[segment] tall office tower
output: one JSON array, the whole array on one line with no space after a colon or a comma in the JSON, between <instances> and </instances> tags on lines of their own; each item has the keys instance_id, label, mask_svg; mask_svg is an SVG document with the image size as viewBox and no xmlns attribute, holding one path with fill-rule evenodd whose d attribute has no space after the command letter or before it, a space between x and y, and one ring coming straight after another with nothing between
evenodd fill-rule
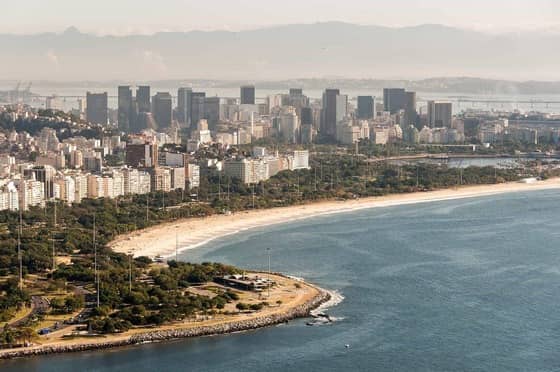
<instances>
[{"instance_id":1,"label":"tall office tower","mask_svg":"<svg viewBox=\"0 0 560 372\"><path fill-rule=\"evenodd\" d=\"M87 121L93 124L97 124L106 125L108 122L108 96L106 92L102 93L93 93L87 92L86 99L86 115Z\"/></svg>"},{"instance_id":2,"label":"tall office tower","mask_svg":"<svg viewBox=\"0 0 560 372\"><path fill-rule=\"evenodd\" d=\"M172 123L173 106L172 105L172 96L167 92L158 92L152 99L153 110L154 118L157 124L159 129L165 129L170 127Z\"/></svg>"},{"instance_id":3,"label":"tall office tower","mask_svg":"<svg viewBox=\"0 0 560 372\"><path fill-rule=\"evenodd\" d=\"M313 113L311 108L309 107L304 107L302 108L301 109L301 124L304 125L312 125L313 123Z\"/></svg>"},{"instance_id":4,"label":"tall office tower","mask_svg":"<svg viewBox=\"0 0 560 372\"><path fill-rule=\"evenodd\" d=\"M450 102L428 101L427 106L428 125L432 128L437 127L442 127L451 128L452 122L452 103Z\"/></svg>"},{"instance_id":5,"label":"tall office tower","mask_svg":"<svg viewBox=\"0 0 560 372\"><path fill-rule=\"evenodd\" d=\"M346 95L338 95L336 98L336 122L337 124L341 121L347 116L348 112L348 96Z\"/></svg>"},{"instance_id":6,"label":"tall office tower","mask_svg":"<svg viewBox=\"0 0 560 372\"><path fill-rule=\"evenodd\" d=\"M356 115L357 119L366 120L375 119L375 100L373 96L357 96L357 111Z\"/></svg>"},{"instance_id":7,"label":"tall office tower","mask_svg":"<svg viewBox=\"0 0 560 372\"><path fill-rule=\"evenodd\" d=\"M300 121L296 113L294 108L289 109L285 109L280 115L280 119L278 128L279 132L281 138L288 143L294 144L295 143L299 143L300 125Z\"/></svg>"},{"instance_id":8,"label":"tall office tower","mask_svg":"<svg viewBox=\"0 0 560 372\"><path fill-rule=\"evenodd\" d=\"M136 99L138 107L138 111L141 112L151 112L150 90L150 86L140 86L137 88L136 95Z\"/></svg>"},{"instance_id":9,"label":"tall office tower","mask_svg":"<svg viewBox=\"0 0 560 372\"><path fill-rule=\"evenodd\" d=\"M204 103L204 118L207 120L210 131L216 131L217 127L220 120L220 97L206 97Z\"/></svg>"},{"instance_id":10,"label":"tall office tower","mask_svg":"<svg viewBox=\"0 0 560 372\"><path fill-rule=\"evenodd\" d=\"M323 94L322 101L321 122L320 129L321 135L325 140L332 141L336 140L337 109L337 99L340 93L339 89L326 89Z\"/></svg>"},{"instance_id":11,"label":"tall office tower","mask_svg":"<svg viewBox=\"0 0 560 372\"><path fill-rule=\"evenodd\" d=\"M300 88L290 88L289 91L289 95L292 97L302 96L303 94L303 90Z\"/></svg>"},{"instance_id":12,"label":"tall office tower","mask_svg":"<svg viewBox=\"0 0 560 372\"><path fill-rule=\"evenodd\" d=\"M384 88L383 92L384 110L394 114L401 110L404 110L406 106L407 98L405 89L399 88Z\"/></svg>"},{"instance_id":13,"label":"tall office tower","mask_svg":"<svg viewBox=\"0 0 560 372\"><path fill-rule=\"evenodd\" d=\"M131 122L131 118L133 110L133 100L132 91L130 86L118 86L118 129L124 132L129 132L133 126Z\"/></svg>"},{"instance_id":14,"label":"tall office tower","mask_svg":"<svg viewBox=\"0 0 560 372\"><path fill-rule=\"evenodd\" d=\"M254 105L255 103L255 87L252 85L248 85L244 86L240 86L240 103L243 104L247 104Z\"/></svg>"},{"instance_id":15,"label":"tall office tower","mask_svg":"<svg viewBox=\"0 0 560 372\"><path fill-rule=\"evenodd\" d=\"M303 90L300 88L290 88L289 91L288 100L287 104L296 108L298 112L302 109L301 108L309 106L309 100L307 96L303 95Z\"/></svg>"},{"instance_id":16,"label":"tall office tower","mask_svg":"<svg viewBox=\"0 0 560 372\"><path fill-rule=\"evenodd\" d=\"M182 126L187 128L191 126L191 121L192 99L192 89L183 87L178 89L178 100L177 107L178 121Z\"/></svg>"},{"instance_id":17,"label":"tall office tower","mask_svg":"<svg viewBox=\"0 0 560 372\"><path fill-rule=\"evenodd\" d=\"M194 126L198 123L198 121L205 118L205 103L206 93L202 92L193 92L191 98L191 125Z\"/></svg>"},{"instance_id":18,"label":"tall office tower","mask_svg":"<svg viewBox=\"0 0 560 372\"><path fill-rule=\"evenodd\" d=\"M416 92L406 92L406 98L404 110L405 115L404 116L405 126L413 125L415 126L419 125L418 116L416 106Z\"/></svg>"}]
</instances>

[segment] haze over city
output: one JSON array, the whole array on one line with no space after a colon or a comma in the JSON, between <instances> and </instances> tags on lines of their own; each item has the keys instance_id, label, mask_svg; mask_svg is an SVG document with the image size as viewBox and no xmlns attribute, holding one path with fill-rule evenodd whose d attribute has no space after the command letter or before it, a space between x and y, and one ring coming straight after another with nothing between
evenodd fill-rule
<instances>
[{"instance_id":1,"label":"haze over city","mask_svg":"<svg viewBox=\"0 0 560 372\"><path fill-rule=\"evenodd\" d=\"M196 30L226 30L235 31L277 25L339 21L364 25L376 25L392 27L414 26L421 24L440 24L460 28L499 32L530 30L557 30L557 13L560 9L560 3L552 0L528 0L494 1L474 0L470 1L422 0L351 0L343 2L332 0L288 0L278 3L254 0L227 1L223 0L204 2L193 0L168 0L153 2L132 0L83 2L68 0L45 1L39 0L11 3L9 15L3 18L0 33L12 33L25 34L43 32L59 32L71 25L79 25L82 31L101 35L146 34L167 31L181 32Z\"/></svg>"},{"instance_id":2,"label":"haze over city","mask_svg":"<svg viewBox=\"0 0 560 372\"><path fill-rule=\"evenodd\" d=\"M342 4L334 1L287 1L277 4L248 0L238 2L224 1L168 1L150 2L101 0L93 3L80 3L67 0L52 2L33 0L11 4L10 17L4 17L0 30L3 64L0 79L83 80L145 80L199 78L261 80L334 77L353 78L418 79L445 76L463 76L517 80L560 80L560 73L554 62L560 58L560 50L550 47L560 43L560 31L555 23L560 4L554 1L454 1L452 5L442 0L418 1L381 1L351 0Z\"/></svg>"}]
</instances>

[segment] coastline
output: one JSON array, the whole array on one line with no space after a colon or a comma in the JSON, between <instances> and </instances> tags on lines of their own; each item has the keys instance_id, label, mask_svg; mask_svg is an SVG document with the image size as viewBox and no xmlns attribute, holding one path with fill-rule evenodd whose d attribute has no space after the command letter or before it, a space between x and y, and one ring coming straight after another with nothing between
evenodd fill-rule
<instances>
[{"instance_id":1,"label":"coastline","mask_svg":"<svg viewBox=\"0 0 560 372\"><path fill-rule=\"evenodd\" d=\"M532 183L512 182L499 184L466 186L432 191L397 194L343 201L322 201L292 206L239 212L228 215L216 215L200 218L190 218L162 224L120 236L116 239L109 243L109 247L117 252L129 254L132 252L134 256L165 257L172 257L176 251L176 240L179 245L178 251L181 252L202 246L214 240L255 228L290 222L325 215L351 212L359 210L449 200L487 196L516 192L560 189L560 178L552 178L547 180Z\"/></svg>"},{"instance_id":2,"label":"coastline","mask_svg":"<svg viewBox=\"0 0 560 372\"><path fill-rule=\"evenodd\" d=\"M213 324L188 326L171 325L154 328L153 330L140 329L132 333L109 335L103 339L85 340L68 340L64 342L48 343L37 346L0 350L0 360L5 360L17 358L63 353L102 350L113 348L131 346L140 344L160 342L186 338L222 335L252 330L280 324L294 319L307 317L316 309L331 299L331 293L314 285L304 282L297 281L312 292L312 296L305 296L304 300L287 308L251 314L245 319L238 320L218 321ZM281 274L274 274L275 276L282 277L288 280L294 280Z\"/></svg>"}]
</instances>

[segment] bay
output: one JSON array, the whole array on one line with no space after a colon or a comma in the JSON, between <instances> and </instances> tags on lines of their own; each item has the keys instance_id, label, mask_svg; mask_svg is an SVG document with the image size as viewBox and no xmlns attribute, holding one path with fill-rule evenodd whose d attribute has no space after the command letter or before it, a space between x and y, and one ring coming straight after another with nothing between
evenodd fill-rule
<instances>
[{"instance_id":1,"label":"bay","mask_svg":"<svg viewBox=\"0 0 560 372\"><path fill-rule=\"evenodd\" d=\"M182 254L181 259L196 262L217 261L260 270L267 269L269 247L273 270L295 275L341 294L345 299L327 312L338 320L329 325L309 327L302 319L283 325L249 332L94 352L50 356L0 362L1 371L301 371L411 371L490 370L497 371L560 370L560 357L557 351L560 334L560 191L549 190L373 209L313 218L249 231L217 240L208 245Z\"/></svg>"}]
</instances>

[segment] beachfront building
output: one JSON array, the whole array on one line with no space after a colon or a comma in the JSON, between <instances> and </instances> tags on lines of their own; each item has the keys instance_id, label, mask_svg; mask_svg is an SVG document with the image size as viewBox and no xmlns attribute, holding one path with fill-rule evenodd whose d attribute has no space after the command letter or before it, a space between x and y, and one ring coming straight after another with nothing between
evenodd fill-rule
<instances>
[{"instance_id":1,"label":"beachfront building","mask_svg":"<svg viewBox=\"0 0 560 372\"><path fill-rule=\"evenodd\" d=\"M226 176L238 179L247 184L259 183L261 181L269 179L268 164L265 159L251 159L243 158L241 159L231 159L224 162L224 169Z\"/></svg>"},{"instance_id":2,"label":"beachfront building","mask_svg":"<svg viewBox=\"0 0 560 372\"><path fill-rule=\"evenodd\" d=\"M196 164L187 163L185 166L185 179L188 190L190 190L194 188L198 188L200 185L200 166Z\"/></svg>"}]
</instances>

